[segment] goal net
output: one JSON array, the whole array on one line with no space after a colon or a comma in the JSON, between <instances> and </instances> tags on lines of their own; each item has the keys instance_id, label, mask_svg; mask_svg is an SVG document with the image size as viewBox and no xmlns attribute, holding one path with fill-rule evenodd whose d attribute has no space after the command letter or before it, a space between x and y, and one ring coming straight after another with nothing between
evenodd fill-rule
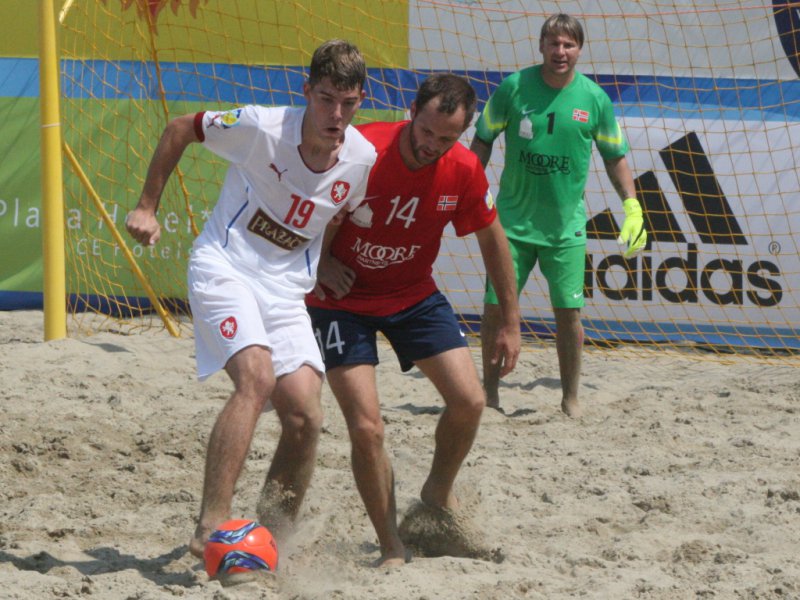
<instances>
[{"instance_id":1,"label":"goal net","mask_svg":"<svg viewBox=\"0 0 800 600\"><path fill-rule=\"evenodd\" d=\"M404 119L419 82L430 72L449 71L467 75L479 95L479 109L505 75L541 61L537 40L543 19L555 12L567 12L581 19L588 37L577 68L600 84L611 97L631 149L629 156L650 239L643 254L626 260L615 242L624 214L596 151L586 191L588 247L586 256L584 325L589 343L704 347L718 353L794 354L799 349L800 299L800 182L795 157L800 146L800 66L800 3L700 0L692 3L659 1L529 1L205 0L66 0L59 12L62 126L66 151L65 181L67 277L72 331L103 327L130 329L164 326L153 305L162 305L186 335L186 261L193 241L214 206L226 165L198 144L190 146L165 191L159 213L163 238L154 248L137 245L124 231L124 216L135 205L155 146L169 118L201 110L219 110L252 103L266 105L303 104L302 86L312 51L324 40L341 36L359 45L369 65L367 97L356 121ZM438 281L471 333L478 331L485 273L476 241L447 232L435 270ZM525 329L533 345L553 337L554 327L546 283L536 268L520 297ZM504 158L503 136L496 142L488 172L495 196ZM469 128L462 140L468 145L475 129Z\"/></svg>"}]
</instances>

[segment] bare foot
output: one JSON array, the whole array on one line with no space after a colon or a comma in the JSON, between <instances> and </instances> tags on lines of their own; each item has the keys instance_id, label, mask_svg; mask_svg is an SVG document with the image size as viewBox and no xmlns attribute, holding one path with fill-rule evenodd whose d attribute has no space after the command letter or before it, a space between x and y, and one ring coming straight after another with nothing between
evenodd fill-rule
<instances>
[{"instance_id":1,"label":"bare foot","mask_svg":"<svg viewBox=\"0 0 800 600\"><path fill-rule=\"evenodd\" d=\"M561 406L562 410L567 416L575 418L581 417L583 413L579 403L577 399L569 400L563 399Z\"/></svg>"},{"instance_id":2,"label":"bare foot","mask_svg":"<svg viewBox=\"0 0 800 600\"><path fill-rule=\"evenodd\" d=\"M436 508L448 509L455 511L460 507L457 499L452 490L448 490L444 497L439 491L434 489L434 486L429 479L423 486L420 496L423 503L431 507Z\"/></svg>"},{"instance_id":3,"label":"bare foot","mask_svg":"<svg viewBox=\"0 0 800 600\"><path fill-rule=\"evenodd\" d=\"M382 554L380 558L373 562L371 566L378 568L384 567L385 568L394 568L402 566L411 561L412 556L410 551L401 546L401 551L399 554L395 552Z\"/></svg>"},{"instance_id":4,"label":"bare foot","mask_svg":"<svg viewBox=\"0 0 800 600\"><path fill-rule=\"evenodd\" d=\"M495 404L488 404L487 402L487 408L495 410L501 414L505 415L506 414L504 409L499 405L499 401Z\"/></svg>"},{"instance_id":5,"label":"bare foot","mask_svg":"<svg viewBox=\"0 0 800 600\"><path fill-rule=\"evenodd\" d=\"M204 528L198 525L189 543L189 550L191 554L198 558L203 559L204 557L204 553L205 545L210 535L213 531L213 528L210 529Z\"/></svg>"}]
</instances>

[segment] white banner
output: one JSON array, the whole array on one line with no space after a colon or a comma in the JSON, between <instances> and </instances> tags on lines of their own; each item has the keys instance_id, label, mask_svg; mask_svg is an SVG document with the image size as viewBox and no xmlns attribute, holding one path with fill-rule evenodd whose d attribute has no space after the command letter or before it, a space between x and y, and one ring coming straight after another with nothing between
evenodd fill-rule
<instances>
[{"instance_id":1,"label":"white banner","mask_svg":"<svg viewBox=\"0 0 800 600\"><path fill-rule=\"evenodd\" d=\"M800 123L705 121L661 121L658 127L642 119L622 119L621 123L633 148L628 158L635 178L651 172L666 203L661 221L674 220L671 229L661 232L650 232L651 248L629 262L637 281L630 280L615 240L588 239L587 250L593 270L585 315L618 320L623 304L632 320L707 321L745 322L754 326L790 327L800 323L800 243L796 232L800 213L800 178L791 152L772 152L770 148L800 147ZM726 234L736 230L742 235L715 235L706 215L689 212L664 163L661 152L685 137L694 132L700 145L699 153L686 156L689 164L698 164L701 154L706 156L713 173L700 175L715 179L728 205L729 214L723 214ZM456 239L452 233L445 240L437 269L450 297L462 312L482 313L483 268L475 239ZM586 203L589 220L609 209L619 227L624 219L623 209L596 154L587 185ZM536 270L527 306L523 306L526 317L540 317L550 309ZM504 160L502 138L495 145L488 174L494 195ZM731 153L731 148L748 147L748 152ZM473 132L469 130L462 141L468 145ZM634 288L636 292L617 297L627 288Z\"/></svg>"},{"instance_id":2,"label":"white banner","mask_svg":"<svg viewBox=\"0 0 800 600\"><path fill-rule=\"evenodd\" d=\"M800 177L795 161L800 142L800 115L796 49L800 36L800 7L760 6L704 0L692 3L640 2L479 2L464 0L454 2L411 2L410 66L415 69L467 70L496 84L501 74L541 62L537 38L544 19L555 11L579 16L588 34L577 69L613 86L612 98L632 149L628 156L652 228L650 249L626 264L614 240L591 235L592 222L622 224L624 213L596 153L586 192L588 227L587 318L611 320L796 330L800 321ZM450 233L437 266L439 281L461 313L482 313L483 266L475 239L458 240ZM538 319L552 316L545 286L537 269L523 294L523 316ZM503 163L503 136L496 141L488 173L495 194ZM472 128L463 137L468 146Z\"/></svg>"},{"instance_id":3,"label":"white banner","mask_svg":"<svg viewBox=\"0 0 800 600\"><path fill-rule=\"evenodd\" d=\"M485 70L512 71L541 61L538 40L543 21L551 14L564 12L580 18L587 38L580 58L586 73L722 77L773 79L793 79L797 77L781 45L776 24L773 3L734 2L721 3L717 0L696 0L692 2L569 0L542 2L523 0L479 1L475 0L427 1L412 0L409 4L409 66L413 69ZM800 7L792 7L794 13L800 13Z\"/></svg>"}]
</instances>

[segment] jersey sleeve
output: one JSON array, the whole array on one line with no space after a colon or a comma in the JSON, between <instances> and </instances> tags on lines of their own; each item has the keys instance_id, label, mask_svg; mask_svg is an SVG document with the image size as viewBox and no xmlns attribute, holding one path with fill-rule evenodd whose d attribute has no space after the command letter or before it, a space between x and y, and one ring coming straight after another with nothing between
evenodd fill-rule
<instances>
[{"instance_id":1,"label":"jersey sleeve","mask_svg":"<svg viewBox=\"0 0 800 600\"><path fill-rule=\"evenodd\" d=\"M614 113L613 104L606 94L603 92L600 98L600 106L598 127L594 137L595 143L602 158L608 160L622 157L627 153L629 149L627 141L618 122Z\"/></svg>"},{"instance_id":2,"label":"jersey sleeve","mask_svg":"<svg viewBox=\"0 0 800 600\"><path fill-rule=\"evenodd\" d=\"M508 124L508 108L510 104L510 97L513 86L513 76L510 76L501 82L489 98L476 123L476 131L475 135L484 142L493 142L506 128Z\"/></svg>"},{"instance_id":3,"label":"jersey sleeve","mask_svg":"<svg viewBox=\"0 0 800 600\"><path fill-rule=\"evenodd\" d=\"M476 161L476 165L471 169L471 173L466 179L464 203L459 202L459 207L452 222L455 231L458 236L464 236L486 227L492 223L496 217L496 209L483 168Z\"/></svg>"},{"instance_id":4,"label":"jersey sleeve","mask_svg":"<svg viewBox=\"0 0 800 600\"><path fill-rule=\"evenodd\" d=\"M354 179L348 194L344 209L348 212L352 212L358 208L364 199L368 185L368 181L377 158L376 150L372 142L364 136L360 128L349 125L346 130L348 146L347 153L347 160L362 166L362 176Z\"/></svg>"},{"instance_id":5,"label":"jersey sleeve","mask_svg":"<svg viewBox=\"0 0 800 600\"><path fill-rule=\"evenodd\" d=\"M222 112L209 111L197 113L194 123L196 134L204 146L219 156L233 163L245 163L255 145L257 137L255 133L259 130L259 115L256 106L245 106Z\"/></svg>"},{"instance_id":6,"label":"jersey sleeve","mask_svg":"<svg viewBox=\"0 0 800 600\"><path fill-rule=\"evenodd\" d=\"M365 173L363 177L355 183L345 206L345 210L348 212L354 212L363 201L366 193L367 185L369 174L368 168L365 168Z\"/></svg>"}]
</instances>

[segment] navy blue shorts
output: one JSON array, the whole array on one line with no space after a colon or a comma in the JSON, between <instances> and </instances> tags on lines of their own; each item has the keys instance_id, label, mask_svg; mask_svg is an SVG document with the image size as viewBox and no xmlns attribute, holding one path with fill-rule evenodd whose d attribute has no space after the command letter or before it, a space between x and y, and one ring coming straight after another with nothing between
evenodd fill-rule
<instances>
[{"instance_id":1,"label":"navy blue shorts","mask_svg":"<svg viewBox=\"0 0 800 600\"><path fill-rule=\"evenodd\" d=\"M379 363L377 347L377 333L381 332L390 343L399 360L402 371L410 371L415 361L431 357L451 349L467 346L467 340L459 325L452 308L445 296L437 291L412 307L391 315L382 317L358 314L345 311L308 307L315 335L327 369L348 365L366 364L375 365Z\"/></svg>"}]
</instances>

